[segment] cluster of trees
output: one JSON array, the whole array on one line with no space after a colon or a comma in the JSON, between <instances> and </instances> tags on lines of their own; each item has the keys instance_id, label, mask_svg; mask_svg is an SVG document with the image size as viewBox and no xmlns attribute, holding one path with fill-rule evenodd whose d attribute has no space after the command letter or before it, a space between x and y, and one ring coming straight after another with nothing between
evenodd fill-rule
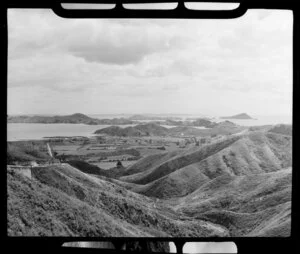
<instances>
[{"instance_id":1,"label":"cluster of trees","mask_svg":"<svg viewBox=\"0 0 300 254\"><path fill-rule=\"evenodd\" d=\"M202 144L209 143L209 139L208 139L204 137L203 138L197 139L196 138L190 139L186 139L184 145L185 146L190 144L195 143L196 146L200 146L200 144ZM178 146L182 145L180 141L176 141L175 144Z\"/></svg>"}]
</instances>

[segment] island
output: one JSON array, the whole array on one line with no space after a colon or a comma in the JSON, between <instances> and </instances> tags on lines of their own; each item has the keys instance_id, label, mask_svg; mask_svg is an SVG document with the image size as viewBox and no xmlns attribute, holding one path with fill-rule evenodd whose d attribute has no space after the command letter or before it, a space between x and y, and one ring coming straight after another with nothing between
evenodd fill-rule
<instances>
[{"instance_id":1,"label":"island","mask_svg":"<svg viewBox=\"0 0 300 254\"><path fill-rule=\"evenodd\" d=\"M222 119L236 119L245 120L250 120L248 119L256 120L250 116L249 115L245 113L240 113L242 114L239 114L231 116L219 117Z\"/></svg>"},{"instance_id":2,"label":"island","mask_svg":"<svg viewBox=\"0 0 300 254\"><path fill-rule=\"evenodd\" d=\"M194 127L190 126L177 125L177 127L167 128L155 123L151 123L141 124L135 126L131 126L124 128L117 126L111 126L97 130L92 134L124 137L142 137L157 136L161 137L165 136L176 137L181 136L179 137L186 136L201 136L205 137L213 135L227 135L239 132L245 129L245 127L240 126L229 121L224 121L219 123L218 123L212 128L199 129Z\"/></svg>"}]
</instances>

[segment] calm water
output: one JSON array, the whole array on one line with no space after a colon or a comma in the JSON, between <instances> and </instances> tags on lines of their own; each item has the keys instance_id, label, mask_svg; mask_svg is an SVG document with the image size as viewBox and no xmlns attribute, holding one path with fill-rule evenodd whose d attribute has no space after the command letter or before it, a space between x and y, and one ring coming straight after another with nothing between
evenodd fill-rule
<instances>
[{"instance_id":1,"label":"calm water","mask_svg":"<svg viewBox=\"0 0 300 254\"><path fill-rule=\"evenodd\" d=\"M7 140L10 141L22 140L35 139L41 139L48 136L84 136L88 137L93 136L94 131L110 126L108 125L95 125L73 124L35 124L13 123L7 123ZM292 118L285 116L253 116L258 120L234 120L230 119L230 121L234 122L237 124L247 126L252 126L265 125L285 123L286 124L292 124ZM218 122L220 121L224 121L224 119L214 118L213 117L212 121ZM135 125L118 125L123 128ZM163 126L168 128L175 127L173 126ZM111 118L120 116L115 115L110 117Z\"/></svg>"},{"instance_id":2,"label":"calm water","mask_svg":"<svg viewBox=\"0 0 300 254\"><path fill-rule=\"evenodd\" d=\"M257 116L253 115L255 116L251 116L256 119L252 119L246 120L228 119L228 120L235 123L239 125L246 126L256 126L265 125L284 124L292 124L292 116L279 115L277 116ZM226 120L226 119L215 118L211 120L217 122L218 122Z\"/></svg>"},{"instance_id":3,"label":"calm water","mask_svg":"<svg viewBox=\"0 0 300 254\"><path fill-rule=\"evenodd\" d=\"M32 139L32 140L41 139L44 137L55 136L84 136L88 137L93 136L95 131L109 126L110 125L95 125L73 124L37 124L15 123L7 123L7 141L25 140ZM120 125L120 127L124 128L130 126L134 125Z\"/></svg>"}]
</instances>

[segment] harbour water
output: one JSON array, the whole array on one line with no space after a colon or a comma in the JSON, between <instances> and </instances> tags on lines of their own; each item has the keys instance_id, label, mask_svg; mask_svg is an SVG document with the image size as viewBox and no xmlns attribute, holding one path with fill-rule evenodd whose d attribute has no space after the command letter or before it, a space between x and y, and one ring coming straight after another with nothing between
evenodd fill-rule
<instances>
[{"instance_id":1,"label":"harbour water","mask_svg":"<svg viewBox=\"0 0 300 254\"><path fill-rule=\"evenodd\" d=\"M96 125L74 124L36 124L30 123L32 124L24 123L7 123L7 141L28 140L34 140L43 139L44 137L63 136L81 136L90 137L95 135L93 134L96 130L108 127L109 125ZM120 125L120 127L125 127L132 126L134 125Z\"/></svg>"},{"instance_id":2,"label":"harbour water","mask_svg":"<svg viewBox=\"0 0 300 254\"><path fill-rule=\"evenodd\" d=\"M111 125L96 125L74 124L39 124L17 123L7 123L7 141L27 140L29 139L34 140L41 139L45 137L62 136L82 136L91 137L96 130L104 128ZM292 124L292 118L287 116L252 116L256 119L242 120L228 119L230 121L240 125L247 126L269 125L278 124ZM120 115L112 115L108 117L108 115L100 115L96 118L107 118L120 117ZM226 119L220 119L219 117L209 118L215 122L225 121ZM181 115L177 115L181 117L182 120L192 117L197 118L197 116L188 116L184 117ZM135 125L118 125L123 128ZM175 126L164 126L165 127L169 128Z\"/></svg>"}]
</instances>

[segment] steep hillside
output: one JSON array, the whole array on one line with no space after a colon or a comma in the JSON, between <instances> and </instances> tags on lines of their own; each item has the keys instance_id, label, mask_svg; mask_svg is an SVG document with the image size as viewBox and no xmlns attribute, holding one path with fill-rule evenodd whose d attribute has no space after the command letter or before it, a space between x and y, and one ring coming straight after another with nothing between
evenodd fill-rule
<instances>
[{"instance_id":1,"label":"steep hillside","mask_svg":"<svg viewBox=\"0 0 300 254\"><path fill-rule=\"evenodd\" d=\"M146 184L154 181L158 179L175 171L176 170L200 161L205 159L213 154L218 152L225 148L239 139L239 137L233 137L221 142L214 144L207 145L193 152L184 154L180 154L168 160L163 162L159 165L155 167L151 167L140 173L121 178L123 180L129 182L140 184Z\"/></svg>"},{"instance_id":2,"label":"steep hillside","mask_svg":"<svg viewBox=\"0 0 300 254\"><path fill-rule=\"evenodd\" d=\"M21 142L8 142L7 145L7 164L10 164L18 162L22 163L26 162L35 161L45 161L49 159L49 155L45 152L41 152L38 148L33 145L28 144L24 144Z\"/></svg>"},{"instance_id":3,"label":"steep hillside","mask_svg":"<svg viewBox=\"0 0 300 254\"><path fill-rule=\"evenodd\" d=\"M111 178L117 178L127 174L123 168L111 168L110 170L106 170L102 169L97 166L90 164L84 161L78 160L68 160L67 162L68 164L84 173L96 176L96 177L101 176L106 177L105 179L109 180Z\"/></svg>"},{"instance_id":4,"label":"steep hillside","mask_svg":"<svg viewBox=\"0 0 300 254\"><path fill-rule=\"evenodd\" d=\"M208 181L209 181L209 178L199 170L200 169L193 164L186 167L181 168L167 175L147 184L143 185L136 184L132 188L133 191L152 197L161 198L165 199L166 198L182 197L192 192Z\"/></svg>"},{"instance_id":5,"label":"steep hillside","mask_svg":"<svg viewBox=\"0 0 300 254\"><path fill-rule=\"evenodd\" d=\"M97 175L108 176L107 172L106 171L102 169L97 166L87 163L83 161L75 160L70 160L66 162L68 163L68 164L77 169L78 169L84 173Z\"/></svg>"},{"instance_id":6,"label":"steep hillside","mask_svg":"<svg viewBox=\"0 0 300 254\"><path fill-rule=\"evenodd\" d=\"M33 236L137 236L227 236L227 230L212 223L199 220L187 221L181 221L178 215L169 208L159 204L155 205L153 200L144 196L129 191L115 184L86 174L66 164L39 168L34 168L32 173L34 180L30 180L16 171L9 169L7 173L8 191L8 201L7 205L8 219L8 235Z\"/></svg>"},{"instance_id":7,"label":"steep hillside","mask_svg":"<svg viewBox=\"0 0 300 254\"><path fill-rule=\"evenodd\" d=\"M161 198L168 198L184 196L192 192L207 182L222 175L238 176L265 173L276 171L292 166L292 142L291 137L286 137L281 135L268 133L266 134L259 132L254 132L240 138L207 146L190 153L180 154L163 162L163 158L167 159L166 154L159 163L151 167L147 167L147 163L142 163L148 159L140 160L139 165L132 165L135 167L142 166L143 170L138 173L127 176L121 177L120 180L137 184L133 189L134 190L145 195Z\"/></svg>"},{"instance_id":8,"label":"steep hillside","mask_svg":"<svg viewBox=\"0 0 300 254\"><path fill-rule=\"evenodd\" d=\"M227 228L232 236L246 235L251 236L263 235L274 236L278 235L287 236L290 234L291 193L291 168L274 172L259 174L239 176L222 175L205 184L201 187L189 195L177 200L177 205L173 204L177 211L186 215L200 219L205 219ZM283 232L278 232L280 228Z\"/></svg>"},{"instance_id":9,"label":"steep hillside","mask_svg":"<svg viewBox=\"0 0 300 254\"><path fill-rule=\"evenodd\" d=\"M125 175L130 175L141 172L146 171L144 170L152 167L152 168L156 166L181 153L183 152L177 150L176 151L168 152L164 152L156 154L150 155L137 161L137 162L126 169L126 171Z\"/></svg>"}]
</instances>

